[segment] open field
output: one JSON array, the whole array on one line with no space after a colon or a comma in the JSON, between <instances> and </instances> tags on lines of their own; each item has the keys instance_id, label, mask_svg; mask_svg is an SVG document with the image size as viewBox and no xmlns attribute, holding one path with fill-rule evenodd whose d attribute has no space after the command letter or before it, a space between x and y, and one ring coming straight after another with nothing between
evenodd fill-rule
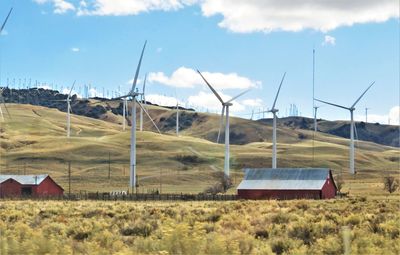
<instances>
[{"instance_id":1,"label":"open field","mask_svg":"<svg viewBox=\"0 0 400 255\"><path fill-rule=\"evenodd\" d=\"M0 240L1 254L180 254L343 254L347 242L351 250L351 254L400 254L400 220L398 200L380 200L357 198L353 199L321 201L298 200L294 201L245 201L223 202L97 202L29 201L2 201L0 208Z\"/></svg>"},{"instance_id":2,"label":"open field","mask_svg":"<svg viewBox=\"0 0 400 255\"><path fill-rule=\"evenodd\" d=\"M98 191L127 190L129 176L129 131L123 132L120 124L74 115L72 117L72 138L68 140L65 136L66 114L57 110L29 105L8 104L12 117L1 124L0 168L2 173L21 173L31 174L48 173L68 191L67 162L71 161L72 175L72 191L77 192L81 190ZM216 182L218 172L222 172L224 145L211 142L199 137L216 134L218 127L218 116L211 114L198 113L205 122L194 123L191 128L183 131L182 136L177 137L170 133L160 135L150 131L138 132L137 168L139 180L139 192L145 192L159 188L164 192L172 192L197 193ZM350 191L351 195L383 196L387 194L383 191L382 178L388 174L398 174L400 149L394 147L384 146L368 142L357 142L356 167L358 174L354 177L347 175L348 163L348 140L338 137L320 133L316 134L314 161L312 145L312 132L305 130L297 130L278 128L278 167L330 167L336 176L341 174L345 180L344 191ZM235 185L241 181L243 167L269 167L271 163L271 128L256 122L232 117L232 128L235 133L247 133L258 137L257 141L243 145L231 145L233 181ZM160 123L160 119L174 113L149 105L151 115ZM146 129L150 127L149 120L145 124ZM108 175L109 165L111 170L109 180ZM397 192L389 197L399 196ZM229 192L234 193L236 189L232 188Z\"/></svg>"}]
</instances>

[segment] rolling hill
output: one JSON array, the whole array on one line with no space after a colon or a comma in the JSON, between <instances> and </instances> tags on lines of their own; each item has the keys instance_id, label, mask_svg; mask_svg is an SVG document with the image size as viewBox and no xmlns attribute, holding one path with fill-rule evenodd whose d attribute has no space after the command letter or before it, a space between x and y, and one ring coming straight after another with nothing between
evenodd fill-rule
<instances>
[{"instance_id":1,"label":"rolling hill","mask_svg":"<svg viewBox=\"0 0 400 255\"><path fill-rule=\"evenodd\" d=\"M1 123L0 167L2 173L48 173L67 190L68 184L67 172L68 162L72 164L72 191L99 191L126 190L129 178L129 132L123 132L120 124L121 118L116 118L113 122L76 115L72 115L72 139L67 139L65 135L66 121L66 114L56 109L25 104L7 104L12 117ZM217 115L182 111L182 122L189 127L183 129L180 137L174 136L172 126L174 111L156 106L148 106L149 111L163 131L163 135L153 132L150 121L145 122L145 131L138 132L137 167L140 191L160 189L164 192L200 192L216 182L223 164L223 145L208 140L215 140L219 119ZM382 194L382 177L389 174L396 174L399 168L399 148L361 141L357 144L356 159L356 168L358 172L356 176L347 176L348 162L348 140L343 138L319 132L312 142L313 132L281 127L278 130L278 167L330 167L336 176L341 175L345 180L345 190L349 190L354 194ZM239 184L242 174L242 167L269 167L271 163L271 126L239 118L232 118L232 136L237 143L231 146L233 180L235 185ZM235 192L234 187L229 192Z\"/></svg>"},{"instance_id":2,"label":"rolling hill","mask_svg":"<svg viewBox=\"0 0 400 255\"><path fill-rule=\"evenodd\" d=\"M79 99L75 94L72 98L72 110L74 114L102 120L118 124L122 124L122 102L103 98ZM67 95L61 94L57 91L53 90L31 88L18 90L5 88L3 92L5 102L27 104L44 106L50 108L55 108L66 113L66 106L65 102L53 101L58 100L66 99ZM253 121L242 119L235 119L231 126L231 143L241 145L256 142L261 142L268 141L270 135L272 123L272 119L262 119L257 121ZM214 142L217 136L218 128L214 128L211 124L216 122L217 115L213 114L198 113L191 109L180 108L185 111L181 115L180 127L186 135L202 138ZM372 123L356 122L359 140L372 142L393 147L400 147L399 134L400 131L398 126L390 125L382 125L378 123ZM313 130L313 119L302 117L287 117L278 119L278 125L282 126L280 137L292 141L306 139L311 139L305 136L310 133L303 130ZM169 107L159 107L148 102L147 105L152 105L151 110L152 117L156 119L158 125L164 132L173 133L175 130L175 116ZM330 121L319 119L318 124L320 132L349 139L350 125L348 121ZM284 132L285 128L291 129L291 132Z\"/></svg>"}]
</instances>

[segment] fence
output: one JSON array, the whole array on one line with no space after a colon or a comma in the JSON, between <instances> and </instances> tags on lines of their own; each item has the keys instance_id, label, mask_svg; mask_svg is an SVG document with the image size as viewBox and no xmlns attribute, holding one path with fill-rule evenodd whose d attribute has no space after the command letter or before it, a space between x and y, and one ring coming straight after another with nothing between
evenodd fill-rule
<instances>
[{"instance_id":1,"label":"fence","mask_svg":"<svg viewBox=\"0 0 400 255\"><path fill-rule=\"evenodd\" d=\"M143 193L121 194L116 195L108 193L99 192L91 193L85 193L66 194L63 199L70 200L96 200L115 201L119 200L124 201L229 201L238 199L237 195L217 194L218 195L206 194L155 194Z\"/></svg>"}]
</instances>

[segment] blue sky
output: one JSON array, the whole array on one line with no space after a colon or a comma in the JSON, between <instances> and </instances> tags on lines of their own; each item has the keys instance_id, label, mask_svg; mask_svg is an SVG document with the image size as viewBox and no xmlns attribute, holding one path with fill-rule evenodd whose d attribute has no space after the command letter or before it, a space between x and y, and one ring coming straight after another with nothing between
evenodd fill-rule
<instances>
[{"instance_id":1,"label":"blue sky","mask_svg":"<svg viewBox=\"0 0 400 255\"><path fill-rule=\"evenodd\" d=\"M324 4L320 1L307 0L308 6L292 6L289 1L199 0L92 0L88 1L60 0L1 0L0 5L0 18L5 17L10 7L14 7L13 13L0 39L1 83L6 85L7 79L30 79L67 88L76 78L78 87L89 83L101 95L104 87L106 91L128 90L135 70L142 45L147 38L148 42L141 72L141 81L145 73L149 73L147 92L149 100L174 103L172 98L176 94L182 104L191 104L202 110L221 111L218 102L194 71L198 67L223 96L233 96L248 88L250 92L236 101L232 109L235 115L244 117L253 110L270 108L283 72L288 72L277 103L281 116L285 115L291 104L296 104L303 116L312 116L312 48L316 49L316 98L350 106L372 81L376 83L357 106L356 117L364 120L364 108L369 106L369 119L387 124L390 110L393 123L398 118L399 92L399 4L394 1L355 1L351 4ZM330 119L349 119L349 112L324 105L319 111L319 117Z\"/></svg>"}]
</instances>

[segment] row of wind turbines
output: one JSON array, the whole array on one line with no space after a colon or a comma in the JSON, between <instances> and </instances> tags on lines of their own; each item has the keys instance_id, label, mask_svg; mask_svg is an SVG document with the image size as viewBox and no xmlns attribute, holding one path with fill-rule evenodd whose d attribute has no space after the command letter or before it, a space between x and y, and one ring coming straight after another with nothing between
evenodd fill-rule
<instances>
[{"instance_id":1,"label":"row of wind turbines","mask_svg":"<svg viewBox=\"0 0 400 255\"><path fill-rule=\"evenodd\" d=\"M122 100L123 104L123 130L126 130L126 117L129 113L128 108L128 101L131 102L131 127L130 150L130 189L135 190L137 181L136 176L136 115L137 105L140 109L140 123L139 130L143 132L143 114L145 113L156 129L158 133L161 133L154 121L146 109L146 104L145 93L147 74L144 79L142 93L138 93L137 83L144 54L147 42L147 40L143 46L133 81L131 89L126 95L114 98L114 100ZM244 91L228 100L224 101L220 95L206 79L198 69L198 73L222 105L222 108L217 139L217 144L219 142L222 129L225 125L225 145L224 172L225 176L229 178L230 174L230 137L229 107L233 105L233 101L248 92L249 90ZM350 112L350 173L355 174L354 165L354 131L355 127L353 115L356 105L366 93L371 88L375 82L373 82L350 107L343 106L325 101L315 98L313 100L329 105L351 111ZM285 71L280 83L272 106L270 110L264 112L273 113L272 153L272 168L277 168L277 114L280 110L275 106L286 74ZM70 138L71 116L72 111L71 104L71 96L75 83L74 81L66 100L61 100L67 102L67 137ZM176 108L176 135L179 135L179 105L177 101ZM317 132L317 112L318 106L314 106L314 132ZM12 7L1 27L1 32L5 26L12 11ZM8 112L3 98L0 93L1 104L2 102ZM0 106L1 117L3 118L3 114ZM225 123L224 122L225 115Z\"/></svg>"}]
</instances>

